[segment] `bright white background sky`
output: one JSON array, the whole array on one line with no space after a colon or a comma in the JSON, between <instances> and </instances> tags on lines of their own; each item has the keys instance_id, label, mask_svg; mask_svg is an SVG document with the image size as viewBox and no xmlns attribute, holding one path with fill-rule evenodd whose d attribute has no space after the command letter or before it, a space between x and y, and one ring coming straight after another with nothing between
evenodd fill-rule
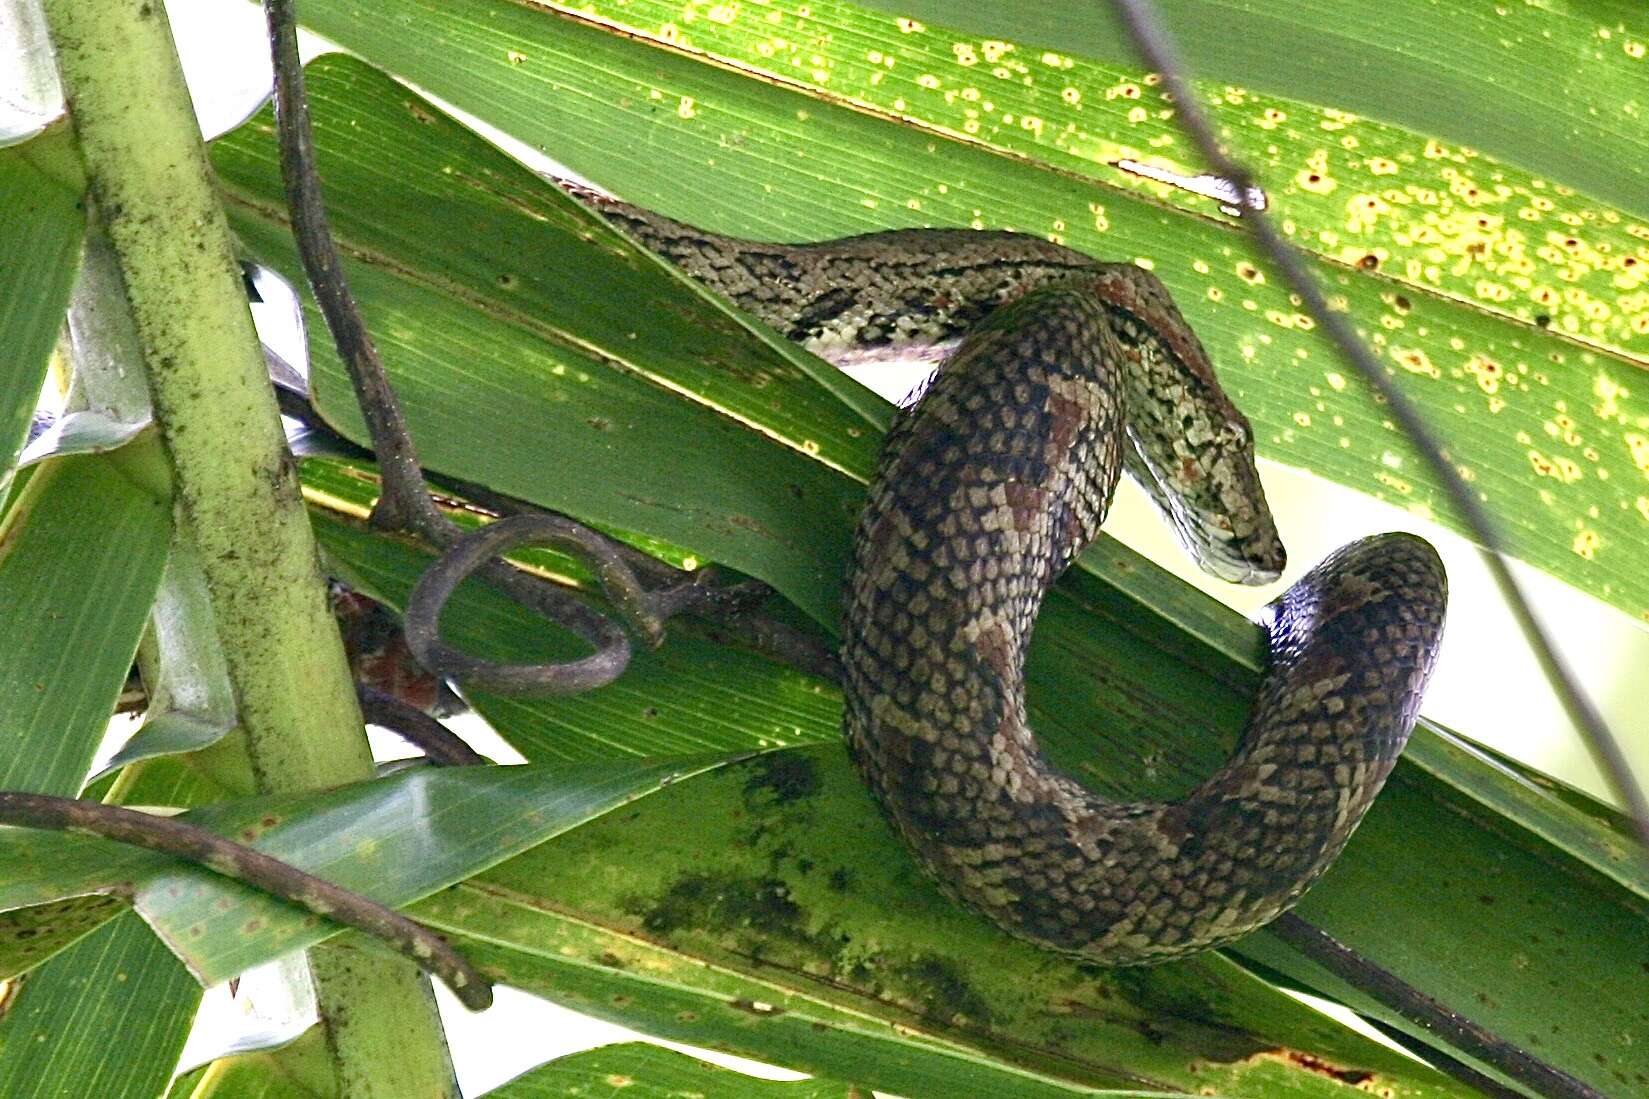
<instances>
[{"instance_id":1,"label":"bright white background sky","mask_svg":"<svg viewBox=\"0 0 1649 1099\"><path fill-rule=\"evenodd\" d=\"M1106 530L1231 605L1251 614L1324 554L1357 536L1382 530L1409 529L1430 538L1444 556L1451 582L1451 609L1444 651L1425 708L1426 716L1597 793L1602 785L1473 551L1459 538L1406 512L1283 466L1261 463L1268 494L1295 563L1274 588L1250 589L1225 586L1196 571L1141 493L1124 483ZM1553 625L1566 655L1588 685L1643 774L1649 775L1649 708L1639 704L1642 672L1649 667L1649 635L1626 615L1529 569L1517 568L1544 619ZM532 997L501 989L497 1006L483 1015L470 1015L442 992L444 1014L465 1094L475 1095L538 1063L566 1052L628 1037L626 1031L574 1015ZM232 126L254 109L270 86L261 17L255 6L214 0L172 0L168 5L204 131L212 135ZM245 1011L246 993L261 985L271 990L258 1002L274 1021L283 1018L276 980L245 982L241 999L232 1003L225 989L214 990L184 1061L195 1063L262 1024ZM0 137L25 127L4 115L32 97L8 75L30 71L11 51L18 46L20 0L0 0ZM476 747L502 760L512 754L481 726ZM909 379L862 379L893 397L907 391ZM549 165L505 141L510 151L541 168ZM388 755L401 754L398 744L385 744ZM280 348L295 362L296 348Z\"/></svg>"}]
</instances>

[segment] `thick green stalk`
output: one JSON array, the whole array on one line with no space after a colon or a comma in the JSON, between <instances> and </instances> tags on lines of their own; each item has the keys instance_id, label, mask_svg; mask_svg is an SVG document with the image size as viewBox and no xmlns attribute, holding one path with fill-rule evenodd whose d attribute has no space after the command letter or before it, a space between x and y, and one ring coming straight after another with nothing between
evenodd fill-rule
<instances>
[{"instance_id":1,"label":"thick green stalk","mask_svg":"<svg viewBox=\"0 0 1649 1099\"><path fill-rule=\"evenodd\" d=\"M157 419L171 462L179 516L194 533L254 772L262 790L286 791L328 786L371 776L371 761L339 636L327 607L318 558L232 254L227 224L213 186L163 8L156 0L50 0L44 5L92 193L113 244L136 322ZM315 968L330 1041L346 1096L454 1096L458 1093L444 1054L417 1059L418 1079L405 1075L409 1045L445 1051L427 982L410 980L410 963L333 945Z\"/></svg>"}]
</instances>

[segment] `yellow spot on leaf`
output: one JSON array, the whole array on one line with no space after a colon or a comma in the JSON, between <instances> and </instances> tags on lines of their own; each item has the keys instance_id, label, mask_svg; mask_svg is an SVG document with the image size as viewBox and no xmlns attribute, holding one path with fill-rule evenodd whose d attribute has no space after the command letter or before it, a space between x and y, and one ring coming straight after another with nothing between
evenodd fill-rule
<instances>
[{"instance_id":1,"label":"yellow spot on leaf","mask_svg":"<svg viewBox=\"0 0 1649 1099\"><path fill-rule=\"evenodd\" d=\"M1295 183L1300 189L1311 193L1325 195L1331 192L1337 187L1337 183L1332 176L1323 171L1310 168L1306 168L1297 173L1295 177Z\"/></svg>"},{"instance_id":2,"label":"yellow spot on leaf","mask_svg":"<svg viewBox=\"0 0 1649 1099\"><path fill-rule=\"evenodd\" d=\"M1409 495L1413 492L1411 484L1382 470L1376 474L1376 480L1402 495Z\"/></svg>"},{"instance_id":3,"label":"yellow spot on leaf","mask_svg":"<svg viewBox=\"0 0 1649 1099\"><path fill-rule=\"evenodd\" d=\"M1484 393L1493 394L1497 392L1504 373L1503 367L1498 363L1478 353L1468 360L1464 368L1467 373L1476 379L1478 386Z\"/></svg>"},{"instance_id":4,"label":"yellow spot on leaf","mask_svg":"<svg viewBox=\"0 0 1649 1099\"><path fill-rule=\"evenodd\" d=\"M1405 348L1393 348L1391 352L1393 358L1407 371L1436 379L1441 377L1441 370L1433 364L1423 349Z\"/></svg>"},{"instance_id":5,"label":"yellow spot on leaf","mask_svg":"<svg viewBox=\"0 0 1649 1099\"><path fill-rule=\"evenodd\" d=\"M1624 433L1623 439L1628 449L1630 457L1635 467L1648 478L1649 476L1649 437L1636 433Z\"/></svg>"},{"instance_id":6,"label":"yellow spot on leaf","mask_svg":"<svg viewBox=\"0 0 1649 1099\"><path fill-rule=\"evenodd\" d=\"M1391 207L1380 195L1365 192L1352 196L1347 200L1346 207L1347 216L1345 226L1348 231L1356 233L1372 229L1383 216L1390 213Z\"/></svg>"},{"instance_id":7,"label":"yellow spot on leaf","mask_svg":"<svg viewBox=\"0 0 1649 1099\"><path fill-rule=\"evenodd\" d=\"M1526 452L1532 468L1537 475L1554 479L1566 484L1581 478L1582 472L1576 463L1564 457L1549 458L1538 450L1532 448Z\"/></svg>"},{"instance_id":8,"label":"yellow spot on leaf","mask_svg":"<svg viewBox=\"0 0 1649 1099\"><path fill-rule=\"evenodd\" d=\"M1615 420L1621 416L1618 399L1629 396L1629 392L1606 374L1600 373L1594 378L1593 393L1598 399L1598 403L1593 406L1593 410L1598 417L1607 421Z\"/></svg>"}]
</instances>

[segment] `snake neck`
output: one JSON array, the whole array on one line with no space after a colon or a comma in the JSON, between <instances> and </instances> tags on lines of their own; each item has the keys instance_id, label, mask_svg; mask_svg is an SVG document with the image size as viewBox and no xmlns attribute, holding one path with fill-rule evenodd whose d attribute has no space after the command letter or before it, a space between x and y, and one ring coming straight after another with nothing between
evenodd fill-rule
<instances>
[{"instance_id":1,"label":"snake neck","mask_svg":"<svg viewBox=\"0 0 1649 1099\"><path fill-rule=\"evenodd\" d=\"M574 188L574 193L650 250L809 351L838 365L895 358L938 360L995 308L1040 286L1120 264L1102 264L1073 249L1018 233L963 230L897 230L871 233L815 244L765 243L716 234L594 192Z\"/></svg>"}]
</instances>

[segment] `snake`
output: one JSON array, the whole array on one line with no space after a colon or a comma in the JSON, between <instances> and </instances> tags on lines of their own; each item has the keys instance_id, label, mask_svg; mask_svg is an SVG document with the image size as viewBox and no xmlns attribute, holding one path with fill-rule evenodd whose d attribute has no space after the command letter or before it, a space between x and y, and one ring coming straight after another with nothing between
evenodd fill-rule
<instances>
[{"instance_id":1,"label":"snake","mask_svg":"<svg viewBox=\"0 0 1649 1099\"><path fill-rule=\"evenodd\" d=\"M1336 859L1384 784L1412 731L1441 640L1448 585L1438 554L1424 539L1403 532L1365 537L1332 553L1266 607L1269 660L1241 740L1225 764L1184 796L1168 801L1115 801L1091 792L1045 758L1028 723L1023 667L1039 608L1050 586L1098 534L1122 471L1143 487L1201 568L1224 581L1259 585L1279 578L1286 556L1257 474L1253 429L1220 387L1208 355L1159 278L1138 264L1101 262L1052 240L1008 231L904 228L804 244L763 243L713 233L588 189L573 192L643 246L791 340L837 365L919 358L938 367L889 428L856 532L847 578L840 653L848 752L896 832L941 890L1019 939L1108 966L1160 963L1234 941L1288 911Z\"/></svg>"}]
</instances>

